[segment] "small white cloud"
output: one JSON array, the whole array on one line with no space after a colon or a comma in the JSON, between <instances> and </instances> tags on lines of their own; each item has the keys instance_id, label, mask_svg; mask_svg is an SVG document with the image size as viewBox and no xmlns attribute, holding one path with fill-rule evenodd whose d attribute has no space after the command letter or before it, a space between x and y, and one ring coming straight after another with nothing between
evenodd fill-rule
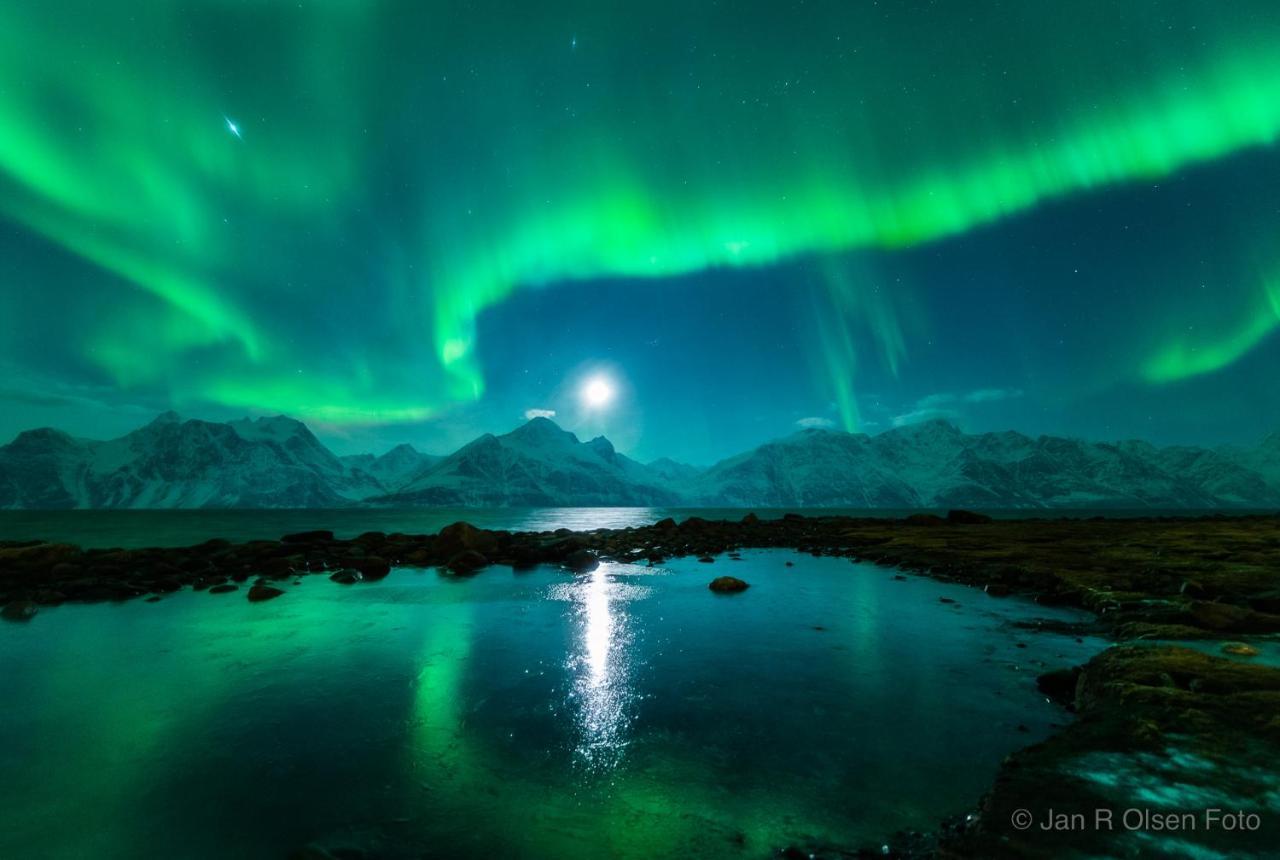
<instances>
[{"instance_id":1,"label":"small white cloud","mask_svg":"<svg viewBox=\"0 0 1280 860\"><path fill-rule=\"evenodd\" d=\"M835 423L832 419L821 417L805 417L799 419L795 422L797 426L806 429L830 429L834 427Z\"/></svg>"},{"instance_id":2,"label":"small white cloud","mask_svg":"<svg viewBox=\"0 0 1280 860\"><path fill-rule=\"evenodd\" d=\"M526 420L531 420L537 418L554 418L556 415L556 410L532 408L525 411L524 416Z\"/></svg>"}]
</instances>

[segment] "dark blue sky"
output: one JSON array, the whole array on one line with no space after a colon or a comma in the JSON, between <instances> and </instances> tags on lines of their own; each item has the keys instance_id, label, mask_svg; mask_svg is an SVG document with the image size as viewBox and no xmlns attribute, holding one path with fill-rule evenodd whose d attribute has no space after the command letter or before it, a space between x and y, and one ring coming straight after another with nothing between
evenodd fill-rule
<instances>
[{"instance_id":1,"label":"dark blue sky","mask_svg":"<svg viewBox=\"0 0 1280 860\"><path fill-rule=\"evenodd\" d=\"M200 0L129 9L74 0L67 8L15 3L0 10L0 78L25 82L0 97L0 438L42 424L97 438L123 433L166 408L210 420L282 412L305 420L338 451L383 450L403 440L437 453L544 412L585 439L602 432L629 454L707 463L807 425L873 432L939 416L966 428L1200 444L1252 441L1280 427L1280 250L1280 8L1273 3L1162 2L1047 4L652 3L623 7L569 1L525 7L483 1L449 11L418 3L229 6Z\"/></svg>"}]
</instances>

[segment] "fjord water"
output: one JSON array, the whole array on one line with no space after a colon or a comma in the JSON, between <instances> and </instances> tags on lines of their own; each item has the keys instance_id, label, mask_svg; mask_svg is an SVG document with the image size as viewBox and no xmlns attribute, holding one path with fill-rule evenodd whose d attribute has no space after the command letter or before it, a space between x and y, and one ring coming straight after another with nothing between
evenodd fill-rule
<instances>
[{"instance_id":1,"label":"fjord water","mask_svg":"<svg viewBox=\"0 0 1280 860\"><path fill-rule=\"evenodd\" d=\"M85 510L0 510L0 540L43 540L72 543L85 547L187 547L215 537L236 541L279 538L282 534L317 529L332 530L338 538L352 538L366 531L401 532L411 534L434 533L451 522L466 521L482 528L516 531L547 531L563 528L579 531L649 525L667 516L680 520L695 515L711 520L740 519L746 511L739 509L635 507L454 508L361 508L337 509L290 509L266 510L204 509L137 510L125 509ZM1216 512L1187 510L1057 509L1030 508L985 511L996 518L1059 517L1191 516ZM763 519L780 518L789 511L814 516L900 517L919 512L946 514L945 510L758 508L754 511Z\"/></svg>"},{"instance_id":2,"label":"fjord water","mask_svg":"<svg viewBox=\"0 0 1280 860\"><path fill-rule=\"evenodd\" d=\"M248 604L242 594L179 592L159 601L46 608L30 623L0 625L0 673L6 688L0 735L0 857L280 857L305 844L361 848L378 857L764 857L784 846L861 845L903 828L931 829L943 816L969 810L990 783L1002 756L1043 737L1067 717L1034 689L1037 671L1087 660L1103 643L1013 628L1018 619L1075 615L865 564L771 549L703 565L690 558L651 568L607 563L587 574L494 567L466 580L402 568L380 583L344 587L313 576L267 604ZM752 583L743 594L719 597L706 589L711 577L727 572Z\"/></svg>"}]
</instances>

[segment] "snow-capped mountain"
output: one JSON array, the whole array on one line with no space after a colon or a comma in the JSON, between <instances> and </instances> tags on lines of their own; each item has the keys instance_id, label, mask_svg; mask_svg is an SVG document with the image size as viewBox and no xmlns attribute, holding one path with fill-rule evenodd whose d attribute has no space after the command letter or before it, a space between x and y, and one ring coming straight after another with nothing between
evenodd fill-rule
<instances>
[{"instance_id":1,"label":"snow-capped mountain","mask_svg":"<svg viewBox=\"0 0 1280 860\"><path fill-rule=\"evenodd\" d=\"M523 506L566 505L570 506L674 504L680 500L661 475L615 451L609 440L599 436L585 443L547 418L538 417L504 436L484 435L427 469L399 492L376 501L389 504L468 506Z\"/></svg>"},{"instance_id":2,"label":"snow-capped mountain","mask_svg":"<svg viewBox=\"0 0 1280 860\"><path fill-rule=\"evenodd\" d=\"M376 477L349 468L329 451L303 423L283 416L221 423L183 419L169 411L138 430L109 441L77 439L52 429L30 430L0 449L0 508L221 508L336 507L350 505L353 501L389 491Z\"/></svg>"},{"instance_id":3,"label":"snow-capped mountain","mask_svg":"<svg viewBox=\"0 0 1280 860\"><path fill-rule=\"evenodd\" d=\"M946 421L936 420L890 430L875 436L811 428L717 464L684 485L684 494L691 503L703 505L755 505L837 507L963 507L994 508L1062 507L1179 508L1264 507L1280 503L1280 491L1257 472L1218 452L1189 447L1159 448L1144 442L1098 443L1048 436L1034 438L1015 432L966 434ZM1273 454L1250 452L1256 469L1267 462L1276 468L1280 450Z\"/></svg>"},{"instance_id":4,"label":"snow-capped mountain","mask_svg":"<svg viewBox=\"0 0 1280 860\"><path fill-rule=\"evenodd\" d=\"M417 451L412 445L401 443L383 455L361 454L344 456L339 458L354 480L359 480L365 475L379 489L366 495L383 495L399 491L443 458Z\"/></svg>"},{"instance_id":5,"label":"snow-capped mountain","mask_svg":"<svg viewBox=\"0 0 1280 860\"><path fill-rule=\"evenodd\" d=\"M1224 446L1218 449L1214 453L1247 472L1256 475L1273 491L1280 493L1280 430L1267 435L1257 447L1251 448L1236 446Z\"/></svg>"},{"instance_id":6,"label":"snow-capped mountain","mask_svg":"<svg viewBox=\"0 0 1280 860\"><path fill-rule=\"evenodd\" d=\"M1048 436L1034 438L1015 432L966 434L945 421L934 421L895 429L873 436L810 428L699 470L664 458L645 465L618 453L604 436L584 442L546 418L536 418L507 434L482 436L447 457L432 457L403 444L381 455L334 456L303 423L283 416L220 423L185 419L168 412L138 430L109 441L77 439L55 429L28 430L0 449L0 508L64 508L335 507L365 504L419 506L677 505L727 507L976 508L1266 508L1280 505L1280 434L1273 434L1256 447L1158 447L1142 441L1099 443Z\"/></svg>"}]
</instances>

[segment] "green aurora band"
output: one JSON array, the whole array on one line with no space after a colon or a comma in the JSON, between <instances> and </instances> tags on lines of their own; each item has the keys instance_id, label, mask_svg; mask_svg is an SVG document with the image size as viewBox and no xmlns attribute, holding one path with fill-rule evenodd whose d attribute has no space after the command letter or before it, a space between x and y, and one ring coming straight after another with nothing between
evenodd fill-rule
<instances>
[{"instance_id":1,"label":"green aurora band","mask_svg":"<svg viewBox=\"0 0 1280 860\"><path fill-rule=\"evenodd\" d=\"M759 21L759 43L731 58L708 20L699 61L682 60L673 34L654 37L675 59L637 81L626 39L641 14L568 6L564 15L511 12L497 37L477 32L488 16L379 4L320 3L306 9L199 2L140 4L132 16L89 3L0 11L0 215L107 274L111 303L83 337L81 359L121 386L164 389L175 401L283 411L331 423L414 421L485 392L476 319L517 290L599 278L665 278L717 268L754 267L863 249L903 249L955 236L1067 196L1166 177L1182 169L1274 143L1280 134L1280 51L1268 26L1206 32L1193 46L1149 36L1150 56L1102 55L1080 59L1097 70L1070 82L1034 87L1034 110L984 103L988 89L962 69L949 81L887 47L868 46L866 61L829 60L825 89L778 73L830 38L829 21L815 19L791 39L772 39L772 22ZM908 351L891 304L838 277L827 278L835 318L819 335L823 371L846 428L857 427L852 319L864 320L889 367ZM1173 338L1133 361L1128 377L1159 385L1222 368L1262 341L1276 326L1275 290L1261 308L1246 299L1247 322L1190 342ZM686 78L728 69L753 96L705 110L711 95L679 96ZM354 308L389 323L396 336L342 343L342 320ZM1065 39L1049 22L1037 40L1009 59L1015 74L1034 72L1034 58ZM938 43L936 63L960 62L975 31L963 29ZM605 48L569 47L567 21L581 21ZM1075 41L1087 40L1108 14L1093 8L1072 24ZM487 79L468 52L492 59L526 46ZM280 328L280 304L294 317Z\"/></svg>"}]
</instances>

